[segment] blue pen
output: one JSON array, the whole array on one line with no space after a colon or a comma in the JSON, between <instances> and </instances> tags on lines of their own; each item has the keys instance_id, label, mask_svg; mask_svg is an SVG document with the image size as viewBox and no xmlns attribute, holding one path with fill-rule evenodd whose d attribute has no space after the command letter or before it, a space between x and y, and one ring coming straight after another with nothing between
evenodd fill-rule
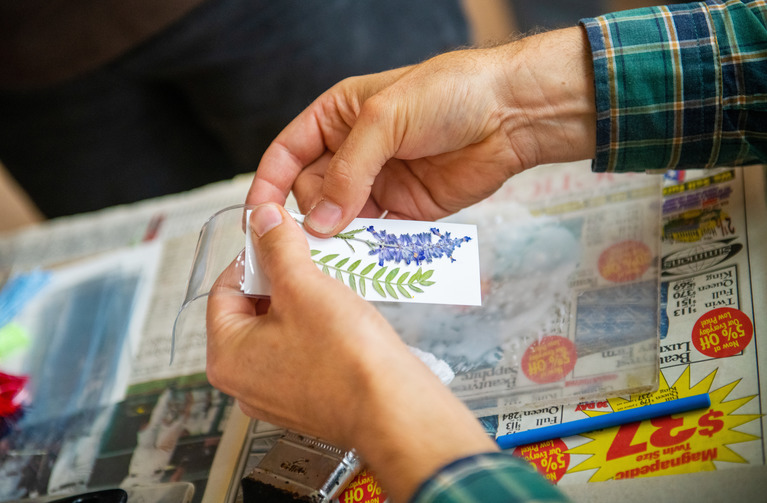
<instances>
[{"instance_id":1,"label":"blue pen","mask_svg":"<svg viewBox=\"0 0 767 503\"><path fill-rule=\"evenodd\" d=\"M568 422L500 436L496 440L501 449L507 449L519 446L573 435L648 419L709 407L711 402L708 393L705 393L668 401L605 414Z\"/></svg>"}]
</instances>

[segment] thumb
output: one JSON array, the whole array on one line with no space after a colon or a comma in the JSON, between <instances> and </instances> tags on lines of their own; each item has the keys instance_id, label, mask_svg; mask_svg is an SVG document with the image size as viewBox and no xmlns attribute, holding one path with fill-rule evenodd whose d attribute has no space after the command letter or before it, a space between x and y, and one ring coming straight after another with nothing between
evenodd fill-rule
<instances>
[{"instance_id":1,"label":"thumb","mask_svg":"<svg viewBox=\"0 0 767 503\"><path fill-rule=\"evenodd\" d=\"M308 213L304 222L305 226L319 236L326 237L334 235L346 227L360 212L367 201L376 178L384 165L396 152L393 135L389 131L394 128L394 118L386 107L378 106L375 96L366 102L354 126L329 163L324 175L320 198Z\"/></svg>"},{"instance_id":2,"label":"thumb","mask_svg":"<svg viewBox=\"0 0 767 503\"><path fill-rule=\"evenodd\" d=\"M309 258L310 254L307 240L299 226L291 216L280 205L273 203L265 203L254 208L251 213L249 221L253 236L253 242L257 260L260 267L265 275L274 286L283 282L288 278L297 274L306 275L308 270L318 271Z\"/></svg>"}]
</instances>

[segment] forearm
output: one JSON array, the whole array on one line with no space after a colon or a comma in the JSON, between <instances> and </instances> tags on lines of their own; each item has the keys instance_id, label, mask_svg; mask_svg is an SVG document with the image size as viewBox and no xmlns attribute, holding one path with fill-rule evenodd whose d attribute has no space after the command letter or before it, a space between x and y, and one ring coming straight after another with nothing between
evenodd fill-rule
<instances>
[{"instance_id":1,"label":"forearm","mask_svg":"<svg viewBox=\"0 0 767 503\"><path fill-rule=\"evenodd\" d=\"M363 426L356 428L356 446L368 465L380 480L395 502L431 503L437 501L457 501L491 503L512 503L534 501L557 503L567 501L562 493L525 460L500 452L496 444L469 410L436 378L427 379L418 375L423 369L418 361L418 368L406 369L407 365L392 364L397 376L393 379L378 379L367 397L371 400L356 411L367 418Z\"/></svg>"},{"instance_id":2,"label":"forearm","mask_svg":"<svg viewBox=\"0 0 767 503\"><path fill-rule=\"evenodd\" d=\"M439 469L453 461L473 454L498 451L497 445L485 432L473 414L418 360L408 357L391 362L390 372L396 376L381 375L371 380L364 394L359 396L359 407L356 412L360 418L353 434L355 447L366 463L381 481L395 502L406 503L422 483Z\"/></svg>"},{"instance_id":3,"label":"forearm","mask_svg":"<svg viewBox=\"0 0 767 503\"><path fill-rule=\"evenodd\" d=\"M596 132L596 112L594 98L593 66L585 30L579 27L573 27L532 36L507 45L503 47L505 62L502 78L508 92L503 98L506 128L514 144L521 142L533 144L533 149L518 148L522 152L532 151L534 157L523 160L527 168L541 164L572 161L593 158L595 154Z\"/></svg>"}]
</instances>

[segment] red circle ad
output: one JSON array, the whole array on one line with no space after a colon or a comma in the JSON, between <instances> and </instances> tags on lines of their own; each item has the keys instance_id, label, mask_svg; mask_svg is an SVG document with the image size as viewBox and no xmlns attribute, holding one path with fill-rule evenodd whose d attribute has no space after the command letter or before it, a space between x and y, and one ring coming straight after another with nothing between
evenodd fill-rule
<instances>
[{"instance_id":1,"label":"red circle ad","mask_svg":"<svg viewBox=\"0 0 767 503\"><path fill-rule=\"evenodd\" d=\"M753 336L753 324L746 314L737 309L726 307L711 310L699 318L693 327L691 336L693 344L700 353L710 357L719 358L733 356L743 351L751 341Z\"/></svg>"},{"instance_id":2,"label":"red circle ad","mask_svg":"<svg viewBox=\"0 0 767 503\"><path fill-rule=\"evenodd\" d=\"M565 376L573 370L577 359L577 353L574 343L565 337L557 336L545 336L529 346L522 357L521 365L524 374L532 381L539 384L551 383L562 380Z\"/></svg>"},{"instance_id":3,"label":"red circle ad","mask_svg":"<svg viewBox=\"0 0 767 503\"><path fill-rule=\"evenodd\" d=\"M388 494L382 491L375 476L364 468L348 485L340 495L336 501L343 503L380 503L388 500Z\"/></svg>"},{"instance_id":4,"label":"red circle ad","mask_svg":"<svg viewBox=\"0 0 767 503\"><path fill-rule=\"evenodd\" d=\"M570 458L570 454L566 452L568 449L565 443L560 439L553 439L524 446L520 446L515 448L512 454L525 459L534 465L542 475L552 482L556 483L563 477L569 466Z\"/></svg>"},{"instance_id":5,"label":"red circle ad","mask_svg":"<svg viewBox=\"0 0 767 503\"><path fill-rule=\"evenodd\" d=\"M607 280L618 283L624 282L633 281L639 278L646 272L650 265L652 258L652 253L649 247L640 241L628 240L613 245L604 250L600 255L597 264L600 275Z\"/></svg>"}]
</instances>

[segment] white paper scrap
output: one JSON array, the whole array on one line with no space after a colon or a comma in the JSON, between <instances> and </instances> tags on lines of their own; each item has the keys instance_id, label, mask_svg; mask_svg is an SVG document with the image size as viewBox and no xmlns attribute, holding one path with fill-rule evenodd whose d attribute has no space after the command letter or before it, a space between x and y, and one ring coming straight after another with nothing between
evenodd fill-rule
<instances>
[{"instance_id":1,"label":"white paper scrap","mask_svg":"<svg viewBox=\"0 0 767 503\"><path fill-rule=\"evenodd\" d=\"M342 232L331 238L321 239L306 233L314 263L325 273L339 280L365 299L371 301L428 303L479 306L481 301L480 269L476 226L467 224L360 218L355 220ZM245 251L246 264L242 287L244 293L257 296L270 296L271 284L258 266L251 239L250 226L246 226ZM296 220L302 222L304 217L296 215Z\"/></svg>"}]
</instances>

